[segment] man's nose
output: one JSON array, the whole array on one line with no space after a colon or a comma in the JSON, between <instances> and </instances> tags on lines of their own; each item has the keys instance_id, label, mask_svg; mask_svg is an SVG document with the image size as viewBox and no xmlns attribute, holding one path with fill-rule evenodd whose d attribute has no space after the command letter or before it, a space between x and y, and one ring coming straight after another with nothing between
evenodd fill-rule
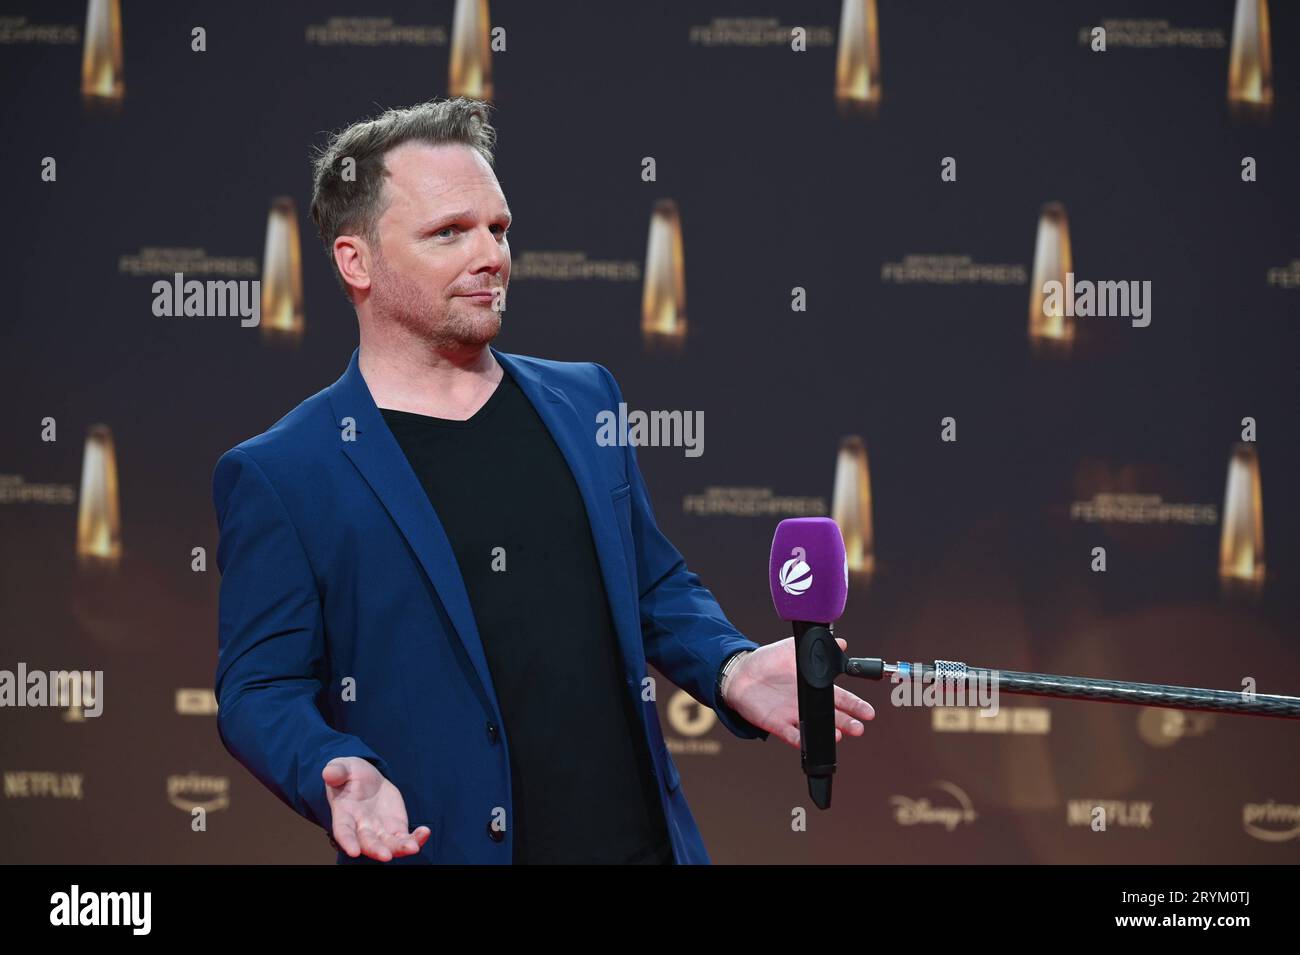
<instances>
[{"instance_id":1,"label":"man's nose","mask_svg":"<svg viewBox=\"0 0 1300 955\"><path fill-rule=\"evenodd\" d=\"M506 262L506 255L501 238L496 235L489 226L475 231L475 246L474 250L475 262L472 272L486 271L495 273L502 269Z\"/></svg>"}]
</instances>

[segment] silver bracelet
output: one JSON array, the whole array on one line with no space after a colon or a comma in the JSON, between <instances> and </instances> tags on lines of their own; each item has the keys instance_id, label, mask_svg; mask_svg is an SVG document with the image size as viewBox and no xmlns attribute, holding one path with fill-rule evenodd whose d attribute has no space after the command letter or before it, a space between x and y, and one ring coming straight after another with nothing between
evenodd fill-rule
<instances>
[{"instance_id":1,"label":"silver bracelet","mask_svg":"<svg viewBox=\"0 0 1300 955\"><path fill-rule=\"evenodd\" d=\"M749 654L753 652L752 650L743 650L732 656L724 667L722 675L719 682L719 697L724 702L726 701L725 694L726 687L738 663Z\"/></svg>"}]
</instances>

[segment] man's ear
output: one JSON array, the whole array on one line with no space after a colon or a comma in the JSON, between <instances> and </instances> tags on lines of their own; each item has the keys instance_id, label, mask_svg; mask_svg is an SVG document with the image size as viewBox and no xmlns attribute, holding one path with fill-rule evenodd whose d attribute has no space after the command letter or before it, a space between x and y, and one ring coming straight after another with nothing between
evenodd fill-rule
<instances>
[{"instance_id":1,"label":"man's ear","mask_svg":"<svg viewBox=\"0 0 1300 955\"><path fill-rule=\"evenodd\" d=\"M372 276L373 256L364 237L353 235L340 235L334 240L333 251L335 263L344 280L352 290L363 291L370 289Z\"/></svg>"}]
</instances>

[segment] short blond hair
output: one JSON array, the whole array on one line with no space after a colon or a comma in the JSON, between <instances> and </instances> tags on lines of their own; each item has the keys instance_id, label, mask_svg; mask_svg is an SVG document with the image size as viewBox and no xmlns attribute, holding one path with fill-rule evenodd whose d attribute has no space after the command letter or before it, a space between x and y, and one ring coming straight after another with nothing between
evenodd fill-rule
<instances>
[{"instance_id":1,"label":"short blond hair","mask_svg":"<svg viewBox=\"0 0 1300 955\"><path fill-rule=\"evenodd\" d=\"M351 292L336 264L332 247L339 234L361 234L372 247L378 248L377 223L385 208L383 183L388 173L384 160L387 152L411 140L435 145L460 144L473 148L492 166L497 132L490 123L490 103L464 97L440 100L433 100L403 109L389 109L377 117L357 122L334 134L313 156L313 191L310 213L341 289L351 302ZM345 159L352 159L351 176L344 178Z\"/></svg>"}]
</instances>

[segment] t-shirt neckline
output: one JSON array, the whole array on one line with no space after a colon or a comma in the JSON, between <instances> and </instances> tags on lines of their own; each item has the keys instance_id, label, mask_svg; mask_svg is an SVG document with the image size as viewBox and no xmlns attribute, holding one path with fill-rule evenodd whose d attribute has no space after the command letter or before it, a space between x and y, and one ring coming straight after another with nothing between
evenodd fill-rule
<instances>
[{"instance_id":1,"label":"t-shirt neckline","mask_svg":"<svg viewBox=\"0 0 1300 955\"><path fill-rule=\"evenodd\" d=\"M494 390L487 400L470 418L462 420L448 419L395 409L382 408L378 409L384 417L396 416L400 420L418 422L438 427L455 428L472 428L486 418L499 403L507 386L507 379L511 376L502 365L503 374Z\"/></svg>"}]
</instances>

